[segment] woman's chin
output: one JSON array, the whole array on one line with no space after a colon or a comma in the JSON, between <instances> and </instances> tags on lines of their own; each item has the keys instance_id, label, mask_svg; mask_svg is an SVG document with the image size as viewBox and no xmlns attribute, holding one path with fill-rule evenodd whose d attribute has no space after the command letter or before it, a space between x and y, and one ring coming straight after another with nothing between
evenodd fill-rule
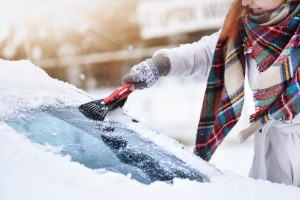
<instances>
[{"instance_id":1,"label":"woman's chin","mask_svg":"<svg viewBox=\"0 0 300 200\"><path fill-rule=\"evenodd\" d=\"M259 8L254 8L252 9L251 9L253 14L258 15L260 15L264 13L265 11L263 9Z\"/></svg>"}]
</instances>

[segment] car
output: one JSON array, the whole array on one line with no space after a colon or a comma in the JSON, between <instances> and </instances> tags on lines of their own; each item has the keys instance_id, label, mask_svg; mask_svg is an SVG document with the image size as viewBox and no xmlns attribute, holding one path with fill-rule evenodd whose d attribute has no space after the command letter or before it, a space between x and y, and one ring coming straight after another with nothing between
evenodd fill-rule
<instances>
[{"instance_id":1,"label":"car","mask_svg":"<svg viewBox=\"0 0 300 200\"><path fill-rule=\"evenodd\" d=\"M40 68L29 61L10 61L0 60L0 67L0 200L31 199L105 199L109 200L116 199L182 199L199 197L212 200L221 199L284 199L295 200L299 198L300 192L299 188L241 177L231 172L222 172L216 167L193 154L192 150L149 126L130 116L122 109L117 109L107 115L104 121L96 121L86 118L78 109L79 105L94 100L89 94L67 83L52 78Z\"/></svg>"},{"instance_id":2,"label":"car","mask_svg":"<svg viewBox=\"0 0 300 200\"><path fill-rule=\"evenodd\" d=\"M2 119L7 125L11 127L17 132L24 135L33 142L43 145L49 145L57 149L62 156L69 155L73 162L77 162L93 170L103 170L115 172L126 175L130 174L133 179L145 184L149 184L155 181L164 181L172 184L173 178L179 178L193 180L201 182L209 182L208 177L196 169L192 167L174 155L135 131L118 121L107 120L105 121L98 121L89 119L82 114L76 105L59 104L58 102L63 100L55 97L48 97L48 100L54 98L56 103L54 105L41 104L35 107L21 105L25 109L16 114L10 116L6 119ZM73 88L68 86L66 90L76 91L76 99L83 95L83 99L92 100L83 92L79 92ZM139 121L123 114L120 107L116 112L120 112L120 114L127 117L133 123L140 123ZM42 99L36 98L29 102L35 104L35 101L39 101ZM42 90L37 93L47 92ZM44 81L50 78L45 77ZM62 89L65 84L62 83Z\"/></svg>"}]
</instances>

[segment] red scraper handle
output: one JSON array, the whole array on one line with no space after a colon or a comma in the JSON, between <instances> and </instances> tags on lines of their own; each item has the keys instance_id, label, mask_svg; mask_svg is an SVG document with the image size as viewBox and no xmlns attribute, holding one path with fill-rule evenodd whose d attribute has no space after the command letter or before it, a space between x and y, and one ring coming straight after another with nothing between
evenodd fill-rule
<instances>
[{"instance_id":1,"label":"red scraper handle","mask_svg":"<svg viewBox=\"0 0 300 200\"><path fill-rule=\"evenodd\" d=\"M104 102L104 104L108 104L116 100L121 100L127 97L128 97L128 96L134 89L134 83L130 82L129 83L125 83L124 85L120 87L111 94L108 97L103 100Z\"/></svg>"}]
</instances>

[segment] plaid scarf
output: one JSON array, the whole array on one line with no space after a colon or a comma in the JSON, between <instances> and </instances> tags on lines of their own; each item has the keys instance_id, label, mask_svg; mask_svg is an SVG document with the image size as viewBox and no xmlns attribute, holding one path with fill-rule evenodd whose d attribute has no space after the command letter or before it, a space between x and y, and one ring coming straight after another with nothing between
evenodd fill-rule
<instances>
[{"instance_id":1,"label":"plaid scarf","mask_svg":"<svg viewBox=\"0 0 300 200\"><path fill-rule=\"evenodd\" d=\"M256 111L250 117L251 126L245 130L244 135L249 135L261 128L269 119L282 120L291 120L294 116L300 112L300 48L300 26L299 10L300 12L299 0L290 0L279 8L259 16L249 14L244 17L244 28L242 29L236 42L232 47L224 51L227 40L219 38L214 54L211 71L208 78L206 91L204 97L196 139L195 154L199 156L205 160L209 160L216 149L240 118L244 101L245 57L245 52L251 48L253 49L251 55L256 61L259 73L256 82L255 90L253 91Z\"/></svg>"}]
</instances>

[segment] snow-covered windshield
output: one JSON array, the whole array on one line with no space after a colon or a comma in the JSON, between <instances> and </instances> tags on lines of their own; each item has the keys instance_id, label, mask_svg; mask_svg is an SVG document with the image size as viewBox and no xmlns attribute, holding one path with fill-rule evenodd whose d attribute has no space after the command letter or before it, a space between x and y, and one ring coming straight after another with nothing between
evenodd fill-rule
<instances>
[{"instance_id":1,"label":"snow-covered windshield","mask_svg":"<svg viewBox=\"0 0 300 200\"><path fill-rule=\"evenodd\" d=\"M67 109L41 110L36 110L26 114L26 117L11 120L6 122L18 132L24 134L33 141L43 145L50 145L56 147L61 154L71 156L72 160L80 163L92 169L105 170L121 173L125 175L129 174L135 179L143 183L150 183L157 180L170 182L175 178L187 178L191 180L196 180L201 182L208 181L208 178L182 161L153 143L144 139L134 132L118 122L96 122L88 119L81 114L77 108L65 108Z\"/></svg>"}]
</instances>

